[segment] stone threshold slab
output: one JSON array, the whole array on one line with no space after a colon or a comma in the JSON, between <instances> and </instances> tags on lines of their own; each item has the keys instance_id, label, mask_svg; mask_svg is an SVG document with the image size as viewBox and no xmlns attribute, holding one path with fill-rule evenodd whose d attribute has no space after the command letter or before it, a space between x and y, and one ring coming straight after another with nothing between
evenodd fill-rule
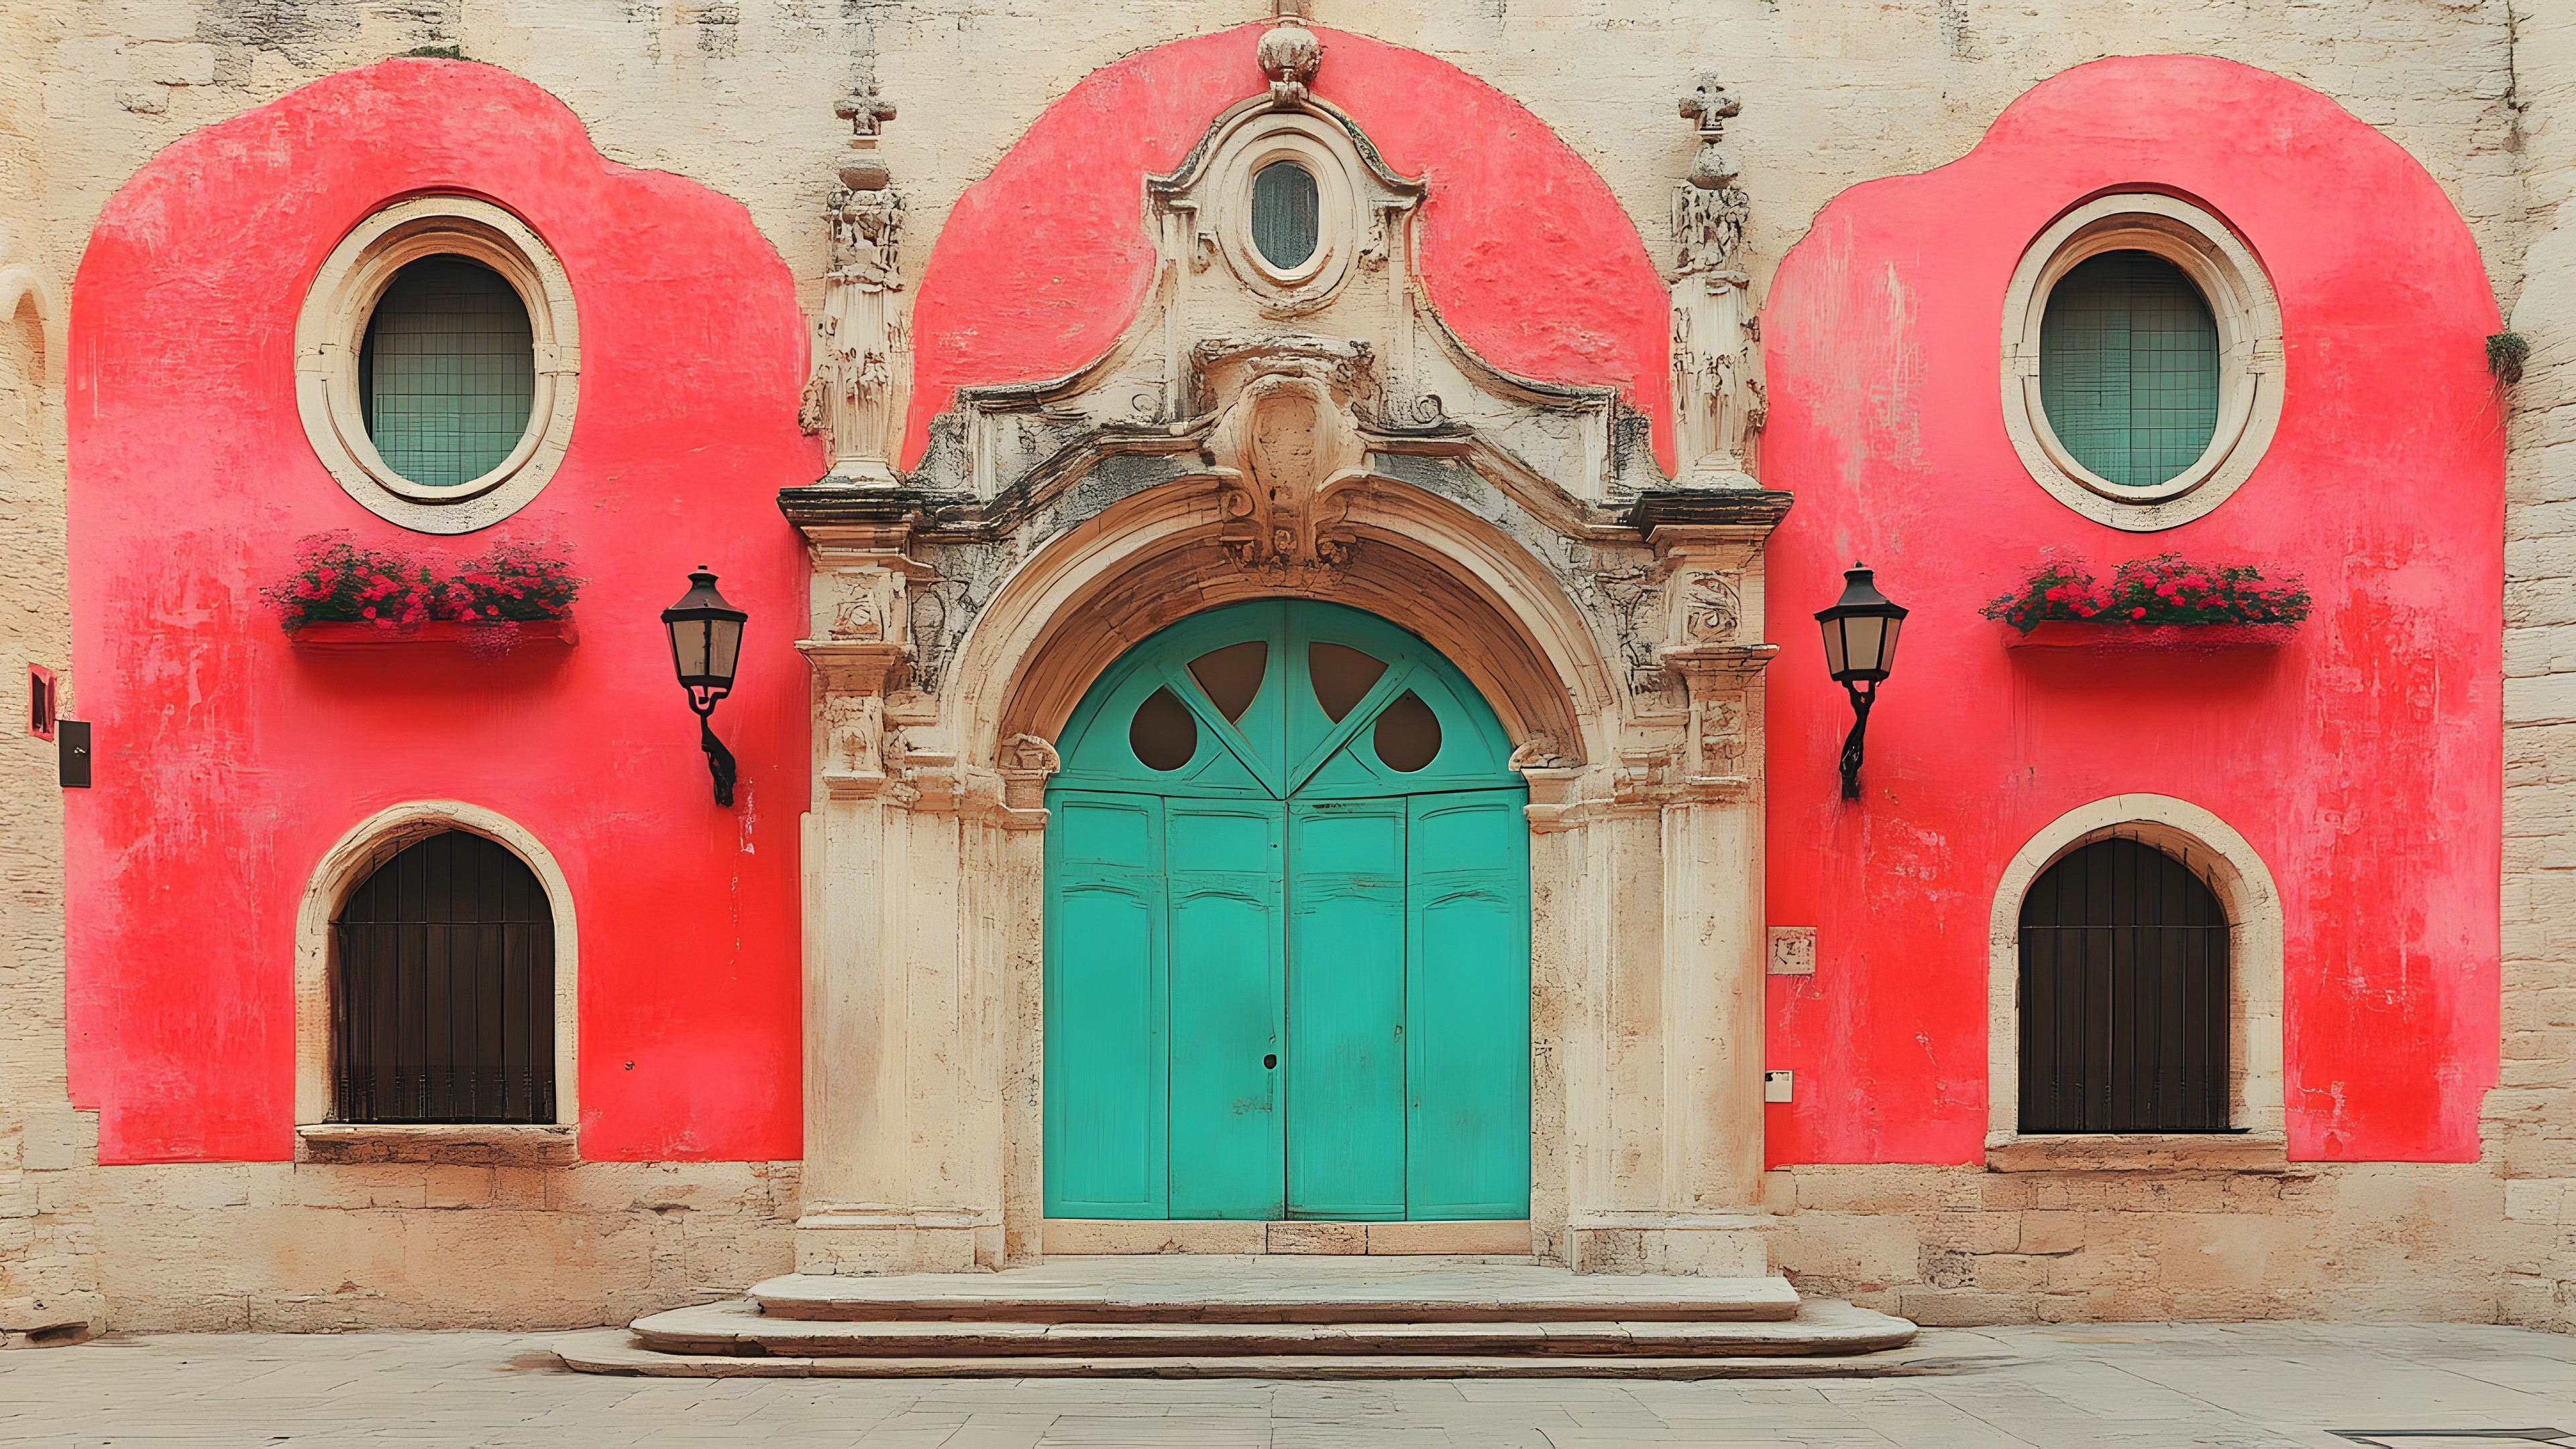
<instances>
[{"instance_id":1,"label":"stone threshold slab","mask_svg":"<svg viewBox=\"0 0 2576 1449\"><path fill-rule=\"evenodd\" d=\"M1562 1268L1427 1258L1167 1255L1052 1258L1043 1264L985 1273L848 1276L791 1274L757 1283L749 1294L769 1318L874 1321L929 1319L1035 1322L1359 1323L1364 1322L1786 1321L1797 1313L1799 1297L1784 1277L1709 1278L1657 1275L1579 1275Z\"/></svg>"},{"instance_id":2,"label":"stone threshold slab","mask_svg":"<svg viewBox=\"0 0 2576 1449\"><path fill-rule=\"evenodd\" d=\"M623 1330L603 1329L559 1338L553 1349L564 1364L577 1372L681 1378L1114 1378L1323 1380L1448 1379L1849 1379L1959 1373L2007 1365L2011 1359L1911 1349L1841 1357L1530 1357L1415 1355L1360 1357L1304 1355L1224 1357L1079 1357L765 1358L660 1354L637 1346Z\"/></svg>"},{"instance_id":3,"label":"stone threshold slab","mask_svg":"<svg viewBox=\"0 0 2576 1449\"><path fill-rule=\"evenodd\" d=\"M631 1326L640 1346L662 1353L779 1357L1029 1355L1233 1356L1434 1354L1472 1357L1502 1354L1683 1356L1830 1355L1872 1352L1904 1346L1916 1335L1913 1323L1846 1303L1809 1300L1790 1321L1337 1323L1059 1323L914 1320L867 1322L781 1319L765 1316L748 1300L676 1309L640 1318Z\"/></svg>"},{"instance_id":4,"label":"stone threshold slab","mask_svg":"<svg viewBox=\"0 0 2576 1449\"><path fill-rule=\"evenodd\" d=\"M1386 1222L1219 1220L1134 1220L1047 1218L1041 1223L1041 1242L1046 1255L1207 1254L1241 1256L1280 1254L1477 1257L1535 1264L1531 1226L1527 1220Z\"/></svg>"}]
</instances>

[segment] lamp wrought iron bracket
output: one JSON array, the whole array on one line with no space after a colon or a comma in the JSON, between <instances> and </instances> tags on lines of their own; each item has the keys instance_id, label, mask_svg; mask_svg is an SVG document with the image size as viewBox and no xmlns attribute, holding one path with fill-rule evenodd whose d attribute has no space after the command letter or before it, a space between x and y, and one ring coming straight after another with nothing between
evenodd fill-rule
<instances>
[{"instance_id":1,"label":"lamp wrought iron bracket","mask_svg":"<svg viewBox=\"0 0 2576 1449\"><path fill-rule=\"evenodd\" d=\"M1842 799L1860 800L1859 776L1863 762L1864 738L1870 710L1874 701L1876 686L1873 682L1866 690L1858 682L1846 682L1845 687L1850 698L1856 721L1845 738L1840 757L1840 767L1842 782Z\"/></svg>"},{"instance_id":2,"label":"lamp wrought iron bracket","mask_svg":"<svg viewBox=\"0 0 2576 1449\"><path fill-rule=\"evenodd\" d=\"M698 691L693 690L689 701L701 725L701 748L707 754L716 804L728 807L734 805L734 790L738 767L734 755L712 731L710 717L714 705L721 695L710 695L701 703Z\"/></svg>"}]
</instances>

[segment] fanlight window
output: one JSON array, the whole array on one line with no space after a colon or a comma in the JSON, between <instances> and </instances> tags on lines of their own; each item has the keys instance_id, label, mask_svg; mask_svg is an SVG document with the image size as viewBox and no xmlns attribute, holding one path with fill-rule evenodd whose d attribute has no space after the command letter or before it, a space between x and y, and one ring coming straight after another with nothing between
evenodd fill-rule
<instances>
[{"instance_id":1,"label":"fanlight window","mask_svg":"<svg viewBox=\"0 0 2576 1449\"><path fill-rule=\"evenodd\" d=\"M1131 748L1140 762L1157 771L1176 771L1186 766L1198 751L1198 726L1187 705L1167 687L1158 689L1141 704L1131 722L1129 736Z\"/></svg>"},{"instance_id":2,"label":"fanlight window","mask_svg":"<svg viewBox=\"0 0 2576 1449\"><path fill-rule=\"evenodd\" d=\"M1188 668L1196 681L1229 721L1240 722L1257 695L1268 664L1268 645L1265 641L1256 640L1219 648L1193 661Z\"/></svg>"},{"instance_id":3,"label":"fanlight window","mask_svg":"<svg viewBox=\"0 0 2576 1449\"><path fill-rule=\"evenodd\" d=\"M1339 723L1360 703L1388 667L1385 662L1345 645L1319 642L1309 645L1309 672L1318 704L1332 721Z\"/></svg>"},{"instance_id":4,"label":"fanlight window","mask_svg":"<svg viewBox=\"0 0 2576 1449\"><path fill-rule=\"evenodd\" d=\"M1252 234L1255 246L1272 266L1288 272L1303 266L1314 254L1320 242L1320 194L1316 177L1301 163L1283 159L1267 165L1254 175L1252 187Z\"/></svg>"},{"instance_id":5,"label":"fanlight window","mask_svg":"<svg viewBox=\"0 0 2576 1449\"><path fill-rule=\"evenodd\" d=\"M1404 773L1415 773L1427 767L1438 754L1442 735L1435 711L1414 692L1407 690L1378 717L1373 730L1373 743L1379 759L1391 769Z\"/></svg>"},{"instance_id":6,"label":"fanlight window","mask_svg":"<svg viewBox=\"0 0 2576 1449\"><path fill-rule=\"evenodd\" d=\"M2214 437L2219 412L2219 344L2217 322L2208 301L2180 266L2143 250L2115 250L2093 256L2071 268L2049 293L2042 325L2039 369L2042 403L2050 427L2075 459L2106 481L2125 487L2152 488L2179 476L2199 461Z\"/></svg>"},{"instance_id":7,"label":"fanlight window","mask_svg":"<svg viewBox=\"0 0 2576 1449\"><path fill-rule=\"evenodd\" d=\"M447 830L406 847L364 878L333 923L336 964L331 983L333 1120L348 1122L551 1122L555 1120L554 926L549 903L535 873L507 848L478 834Z\"/></svg>"},{"instance_id":8,"label":"fanlight window","mask_svg":"<svg viewBox=\"0 0 2576 1449\"><path fill-rule=\"evenodd\" d=\"M2024 899L2020 921L2020 1131L2024 1133L2211 1132L2229 1130L2231 1002L2229 923L2215 893L2180 860L2140 841L2114 838L2083 846L2055 862L2034 881Z\"/></svg>"},{"instance_id":9,"label":"fanlight window","mask_svg":"<svg viewBox=\"0 0 2576 1449\"><path fill-rule=\"evenodd\" d=\"M441 255L410 262L398 271L369 318L358 360L358 391L364 426L385 464L403 478L422 487L459 488L498 468L517 447L529 422L535 382L533 332L527 308L512 284L490 268L462 257Z\"/></svg>"}]
</instances>

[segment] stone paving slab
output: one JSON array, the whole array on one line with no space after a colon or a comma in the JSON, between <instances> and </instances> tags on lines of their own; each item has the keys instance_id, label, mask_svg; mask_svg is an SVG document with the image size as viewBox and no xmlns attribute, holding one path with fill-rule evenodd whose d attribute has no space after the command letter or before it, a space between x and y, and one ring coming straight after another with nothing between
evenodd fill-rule
<instances>
[{"instance_id":1,"label":"stone paving slab","mask_svg":"<svg viewBox=\"0 0 2576 1449\"><path fill-rule=\"evenodd\" d=\"M641 1379L567 1373L547 1348L558 1335L486 1333L120 1337L76 1347L0 1353L0 1445L128 1449L150 1446L474 1445L480 1449L724 1445L1041 1449L1115 1445L1272 1449L1642 1449L1670 1445L1850 1445L1881 1449L2346 1449L2372 1442L2335 1433L2576 1429L2576 1339L2497 1327L2286 1324L2092 1326L1923 1331L1917 1349L2000 1360L1982 1369L1926 1377L1675 1382L1596 1379L1439 1381ZM2534 1442L2576 1446L2572 1433L2548 1440L2428 1437L2378 1439L2379 1449L2517 1449Z\"/></svg>"},{"instance_id":2,"label":"stone paving slab","mask_svg":"<svg viewBox=\"0 0 2576 1449\"><path fill-rule=\"evenodd\" d=\"M915 1274L862 1277L790 1274L754 1285L749 1294L770 1317L802 1319L984 1319L1000 1321L1344 1322L1716 1320L1781 1321L1794 1317L1800 1298L1784 1277L1734 1278L1579 1274L1560 1268L1435 1258L1174 1255L1051 1258L1039 1265L978 1274Z\"/></svg>"}]
</instances>

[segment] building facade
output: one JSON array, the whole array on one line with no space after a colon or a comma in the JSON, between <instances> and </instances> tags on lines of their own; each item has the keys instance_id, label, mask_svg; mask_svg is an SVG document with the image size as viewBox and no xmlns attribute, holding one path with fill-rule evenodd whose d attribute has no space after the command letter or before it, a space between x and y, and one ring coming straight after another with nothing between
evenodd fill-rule
<instances>
[{"instance_id":1,"label":"building facade","mask_svg":"<svg viewBox=\"0 0 2576 1449\"><path fill-rule=\"evenodd\" d=\"M591 1325L782 1274L988 1269L1078 1252L1468 1253L1615 1272L1763 1275L1926 1322L2338 1315L2576 1324L2576 947L2564 928L2576 395L2576 21L2519 0L2012 11L1969 3L1217 7L242 5L13 3L0 98L0 440L9 650L31 698L7 782L0 1329L38 1343L92 1329ZM1852 773L1853 705L1814 624L1860 560L1907 613ZM702 754L661 612L698 569L748 619Z\"/></svg>"}]
</instances>

